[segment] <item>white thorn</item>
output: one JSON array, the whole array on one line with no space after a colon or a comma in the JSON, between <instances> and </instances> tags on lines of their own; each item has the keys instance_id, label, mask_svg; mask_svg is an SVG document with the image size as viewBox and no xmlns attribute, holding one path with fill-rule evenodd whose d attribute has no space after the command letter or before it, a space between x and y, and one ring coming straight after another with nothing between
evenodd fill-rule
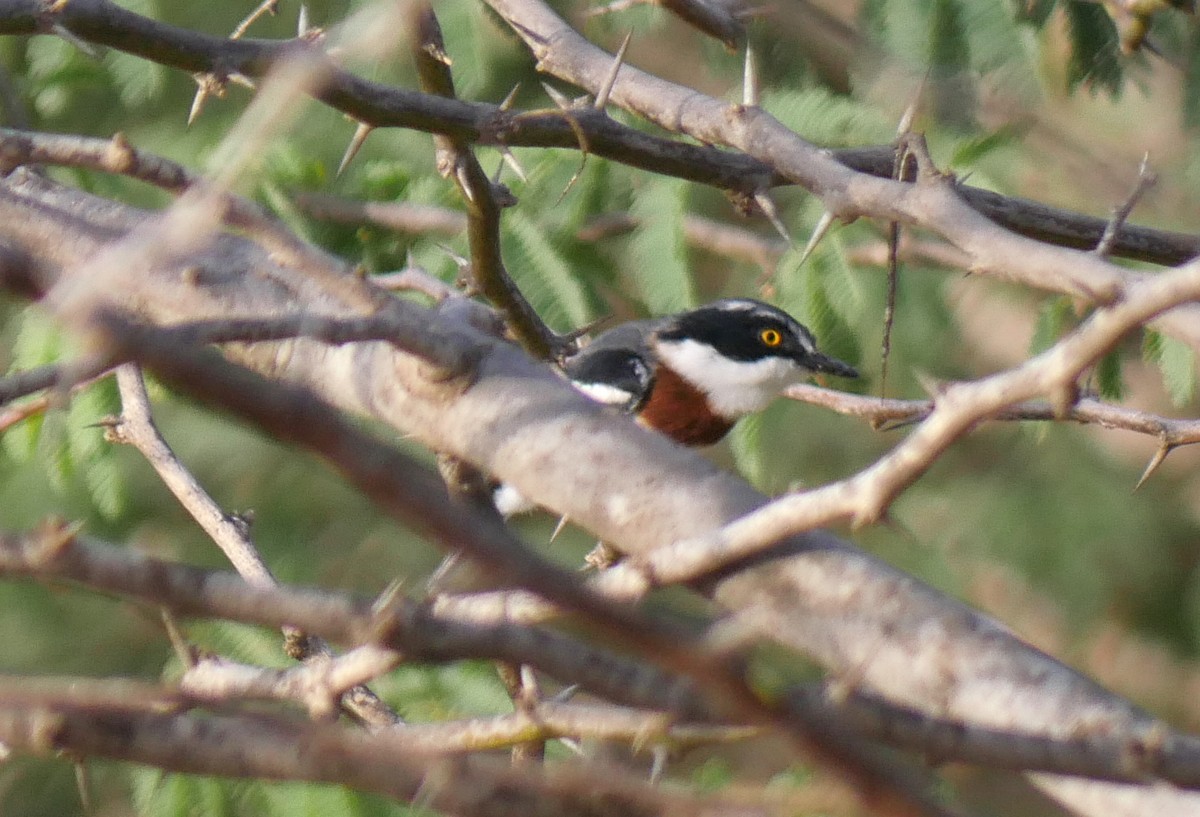
<instances>
[{"instance_id":1,"label":"white thorn","mask_svg":"<svg viewBox=\"0 0 1200 817\"><path fill-rule=\"evenodd\" d=\"M773 226L786 242L790 245L792 240L783 222L773 201L765 191L760 191L754 195L754 199Z\"/></svg>"},{"instance_id":2,"label":"white thorn","mask_svg":"<svg viewBox=\"0 0 1200 817\"><path fill-rule=\"evenodd\" d=\"M197 90L190 109L186 124L190 127L199 116L209 95L207 90L202 84Z\"/></svg>"},{"instance_id":3,"label":"white thorn","mask_svg":"<svg viewBox=\"0 0 1200 817\"><path fill-rule=\"evenodd\" d=\"M580 690L580 684L572 684L562 689L550 699L550 703L568 703Z\"/></svg>"},{"instance_id":4,"label":"white thorn","mask_svg":"<svg viewBox=\"0 0 1200 817\"><path fill-rule=\"evenodd\" d=\"M404 583L402 579L398 578L392 580L382 592L373 600L371 609L375 613L382 613L391 608L395 601L400 595L403 589Z\"/></svg>"},{"instance_id":5,"label":"white thorn","mask_svg":"<svg viewBox=\"0 0 1200 817\"><path fill-rule=\"evenodd\" d=\"M564 514L559 519L550 537L549 542L553 543L565 527L569 521L569 515Z\"/></svg>"},{"instance_id":6,"label":"white thorn","mask_svg":"<svg viewBox=\"0 0 1200 817\"><path fill-rule=\"evenodd\" d=\"M1161 444L1149 462L1132 490L1136 491L1141 488L1158 469L1173 450L1173 446L1166 444Z\"/></svg>"},{"instance_id":7,"label":"white thorn","mask_svg":"<svg viewBox=\"0 0 1200 817\"><path fill-rule=\"evenodd\" d=\"M540 698L540 687L535 674L534 670L530 665L520 665L519 671L522 688L534 699Z\"/></svg>"},{"instance_id":8,"label":"white thorn","mask_svg":"<svg viewBox=\"0 0 1200 817\"><path fill-rule=\"evenodd\" d=\"M520 178L522 182L528 182L528 177L517 159L510 149L506 147L501 147L500 150L503 164L508 165L511 170ZM499 177L499 167L497 173L497 181Z\"/></svg>"},{"instance_id":9,"label":"white thorn","mask_svg":"<svg viewBox=\"0 0 1200 817\"><path fill-rule=\"evenodd\" d=\"M557 106L562 109L567 110L573 107L573 103L563 94L548 84L543 81L542 86L547 93Z\"/></svg>"},{"instance_id":10,"label":"white thorn","mask_svg":"<svg viewBox=\"0 0 1200 817\"><path fill-rule=\"evenodd\" d=\"M365 123L359 122L342 158L336 173L339 177L345 170L358 153L367 138L375 127Z\"/></svg>"},{"instance_id":11,"label":"white thorn","mask_svg":"<svg viewBox=\"0 0 1200 817\"><path fill-rule=\"evenodd\" d=\"M468 259L462 256L445 244L437 243L436 246L448 255L460 269L464 269L470 266L470 263Z\"/></svg>"},{"instance_id":12,"label":"white thorn","mask_svg":"<svg viewBox=\"0 0 1200 817\"><path fill-rule=\"evenodd\" d=\"M466 167L463 163L458 163L455 168L455 176L465 197L473 204L475 200Z\"/></svg>"},{"instance_id":13,"label":"white thorn","mask_svg":"<svg viewBox=\"0 0 1200 817\"><path fill-rule=\"evenodd\" d=\"M461 559L460 554L456 551L448 554L435 569L425 582L426 595L430 597L439 595L443 590L443 586L446 579Z\"/></svg>"},{"instance_id":14,"label":"white thorn","mask_svg":"<svg viewBox=\"0 0 1200 817\"><path fill-rule=\"evenodd\" d=\"M254 91L258 87L254 80L244 74L236 72L228 74L228 80Z\"/></svg>"},{"instance_id":15,"label":"white thorn","mask_svg":"<svg viewBox=\"0 0 1200 817\"><path fill-rule=\"evenodd\" d=\"M802 253L798 266L803 265L819 243L829 231L836 218L832 212L828 211L824 211Z\"/></svg>"},{"instance_id":16,"label":"white thorn","mask_svg":"<svg viewBox=\"0 0 1200 817\"><path fill-rule=\"evenodd\" d=\"M297 38L304 38L309 30L309 14L307 4L302 3L299 9L297 27Z\"/></svg>"},{"instance_id":17,"label":"white thorn","mask_svg":"<svg viewBox=\"0 0 1200 817\"><path fill-rule=\"evenodd\" d=\"M928 71L922 79L912 99L900 119L898 124L896 133L898 137L911 132L912 125L914 120L926 87L929 77Z\"/></svg>"},{"instance_id":18,"label":"white thorn","mask_svg":"<svg viewBox=\"0 0 1200 817\"><path fill-rule=\"evenodd\" d=\"M589 18L608 14L620 11L648 2L648 0L617 0L604 6L592 8L585 12L585 17Z\"/></svg>"},{"instance_id":19,"label":"white thorn","mask_svg":"<svg viewBox=\"0 0 1200 817\"><path fill-rule=\"evenodd\" d=\"M626 35L614 58L613 63L599 90L594 103L594 109L603 111L607 105L612 90L615 85L624 57L632 36L632 30Z\"/></svg>"},{"instance_id":20,"label":"white thorn","mask_svg":"<svg viewBox=\"0 0 1200 817\"><path fill-rule=\"evenodd\" d=\"M649 777L649 782L653 784L658 782L661 778L665 770L668 751L666 746L661 744L656 746L651 750L653 759Z\"/></svg>"},{"instance_id":21,"label":"white thorn","mask_svg":"<svg viewBox=\"0 0 1200 817\"><path fill-rule=\"evenodd\" d=\"M585 753L580 743L575 739L564 737L560 737L559 740L564 746L577 755L581 757L585 757Z\"/></svg>"},{"instance_id":22,"label":"white thorn","mask_svg":"<svg viewBox=\"0 0 1200 817\"><path fill-rule=\"evenodd\" d=\"M760 101L760 88L754 49L747 40L745 53L743 85L743 104L747 106L758 106Z\"/></svg>"},{"instance_id":23,"label":"white thorn","mask_svg":"<svg viewBox=\"0 0 1200 817\"><path fill-rule=\"evenodd\" d=\"M506 96L504 100L500 103L499 108L501 110L507 110L511 108L515 100L515 98L520 88L520 83L517 83Z\"/></svg>"},{"instance_id":24,"label":"white thorn","mask_svg":"<svg viewBox=\"0 0 1200 817\"><path fill-rule=\"evenodd\" d=\"M101 54L90 44L75 35L63 25L56 23L51 26L51 32L80 51L87 56L93 59L99 59Z\"/></svg>"}]
</instances>

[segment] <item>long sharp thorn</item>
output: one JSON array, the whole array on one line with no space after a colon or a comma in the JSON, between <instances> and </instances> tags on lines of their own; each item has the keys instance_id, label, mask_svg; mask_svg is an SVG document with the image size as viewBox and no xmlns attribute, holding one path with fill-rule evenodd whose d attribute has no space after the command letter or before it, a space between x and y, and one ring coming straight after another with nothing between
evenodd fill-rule
<instances>
[{"instance_id":1,"label":"long sharp thorn","mask_svg":"<svg viewBox=\"0 0 1200 817\"><path fill-rule=\"evenodd\" d=\"M592 8L585 12L585 17L590 18L604 15L624 10L640 4L647 0L614 0L616 1L603 6Z\"/></svg>"},{"instance_id":2,"label":"long sharp thorn","mask_svg":"<svg viewBox=\"0 0 1200 817\"><path fill-rule=\"evenodd\" d=\"M580 757L585 757L585 753L580 743L573 738L561 737L558 740L562 745Z\"/></svg>"},{"instance_id":3,"label":"long sharp thorn","mask_svg":"<svg viewBox=\"0 0 1200 817\"><path fill-rule=\"evenodd\" d=\"M760 90L755 51L748 41L745 52L743 87L743 105L748 106L758 106L760 101Z\"/></svg>"},{"instance_id":4,"label":"long sharp thorn","mask_svg":"<svg viewBox=\"0 0 1200 817\"><path fill-rule=\"evenodd\" d=\"M455 176L465 197L469 202L474 203L475 199L466 166L459 162L455 168Z\"/></svg>"},{"instance_id":5,"label":"long sharp thorn","mask_svg":"<svg viewBox=\"0 0 1200 817\"><path fill-rule=\"evenodd\" d=\"M309 16L307 4L302 3L299 9L297 25L297 37L303 39L309 30Z\"/></svg>"},{"instance_id":6,"label":"long sharp thorn","mask_svg":"<svg viewBox=\"0 0 1200 817\"><path fill-rule=\"evenodd\" d=\"M770 196L764 191L760 191L754 195L754 200L783 239L790 245L792 241L791 237L779 214L778 210Z\"/></svg>"},{"instance_id":7,"label":"long sharp thorn","mask_svg":"<svg viewBox=\"0 0 1200 817\"><path fill-rule=\"evenodd\" d=\"M1133 489L1135 491L1141 488L1144 483L1155 473L1175 446L1165 442L1164 441L1157 450L1147 465Z\"/></svg>"},{"instance_id":8,"label":"long sharp thorn","mask_svg":"<svg viewBox=\"0 0 1200 817\"><path fill-rule=\"evenodd\" d=\"M528 665L521 665L519 670L522 688L524 692L530 696L535 701L541 698L540 685L537 680L536 676L532 667Z\"/></svg>"},{"instance_id":9,"label":"long sharp thorn","mask_svg":"<svg viewBox=\"0 0 1200 817\"><path fill-rule=\"evenodd\" d=\"M565 527L569 521L569 516L564 514L559 519L549 539L549 543L553 543Z\"/></svg>"},{"instance_id":10,"label":"long sharp thorn","mask_svg":"<svg viewBox=\"0 0 1200 817\"><path fill-rule=\"evenodd\" d=\"M613 63L598 92L593 107L597 110L603 111L607 105L612 90L615 85L626 52L632 36L632 30L626 35L614 58Z\"/></svg>"},{"instance_id":11,"label":"long sharp thorn","mask_svg":"<svg viewBox=\"0 0 1200 817\"><path fill-rule=\"evenodd\" d=\"M448 255L461 270L470 266L469 260L452 249L448 245L437 243L436 246Z\"/></svg>"},{"instance_id":12,"label":"long sharp thorn","mask_svg":"<svg viewBox=\"0 0 1200 817\"><path fill-rule=\"evenodd\" d=\"M340 176L345 170L357 154L374 128L374 127L366 123L359 122L343 156L339 165L336 175Z\"/></svg>"},{"instance_id":13,"label":"long sharp thorn","mask_svg":"<svg viewBox=\"0 0 1200 817\"><path fill-rule=\"evenodd\" d=\"M574 105L566 96L547 83L543 82L542 86L552 100L560 109L568 110Z\"/></svg>"},{"instance_id":14,"label":"long sharp thorn","mask_svg":"<svg viewBox=\"0 0 1200 817\"><path fill-rule=\"evenodd\" d=\"M461 559L459 552L450 552L428 578L425 583L425 590L427 597L434 597L442 592L445 580Z\"/></svg>"},{"instance_id":15,"label":"long sharp thorn","mask_svg":"<svg viewBox=\"0 0 1200 817\"><path fill-rule=\"evenodd\" d=\"M511 108L515 101L516 96L521 86L518 82L506 96L499 106L499 110L508 110Z\"/></svg>"},{"instance_id":16,"label":"long sharp thorn","mask_svg":"<svg viewBox=\"0 0 1200 817\"><path fill-rule=\"evenodd\" d=\"M503 163L508 165L513 172L520 178L522 182L528 182L528 178L522 167L510 149L503 147L500 150Z\"/></svg>"},{"instance_id":17,"label":"long sharp thorn","mask_svg":"<svg viewBox=\"0 0 1200 817\"><path fill-rule=\"evenodd\" d=\"M807 260L823 238L828 233L834 222L836 217L831 211L825 211L822 215L814 229L803 251L798 265L802 265Z\"/></svg>"},{"instance_id":18,"label":"long sharp thorn","mask_svg":"<svg viewBox=\"0 0 1200 817\"><path fill-rule=\"evenodd\" d=\"M56 23L51 26L51 32L89 57L93 59L100 59L100 54L97 49L87 42L78 37L67 28L60 24Z\"/></svg>"},{"instance_id":19,"label":"long sharp thorn","mask_svg":"<svg viewBox=\"0 0 1200 817\"><path fill-rule=\"evenodd\" d=\"M573 684L564 688L548 700L553 703L567 703L579 692L581 688L579 684Z\"/></svg>"},{"instance_id":20,"label":"long sharp thorn","mask_svg":"<svg viewBox=\"0 0 1200 817\"><path fill-rule=\"evenodd\" d=\"M649 783L654 784L660 781L665 770L668 754L667 746L662 745L656 745L652 750L652 764L649 776Z\"/></svg>"},{"instance_id":21,"label":"long sharp thorn","mask_svg":"<svg viewBox=\"0 0 1200 817\"><path fill-rule=\"evenodd\" d=\"M202 84L197 90L188 114L187 121L187 126L191 126L201 113L209 96L207 89Z\"/></svg>"},{"instance_id":22,"label":"long sharp thorn","mask_svg":"<svg viewBox=\"0 0 1200 817\"><path fill-rule=\"evenodd\" d=\"M929 73L927 72L922 79L912 99L899 120L896 133L898 137L911 132L913 123L927 84L929 79Z\"/></svg>"}]
</instances>

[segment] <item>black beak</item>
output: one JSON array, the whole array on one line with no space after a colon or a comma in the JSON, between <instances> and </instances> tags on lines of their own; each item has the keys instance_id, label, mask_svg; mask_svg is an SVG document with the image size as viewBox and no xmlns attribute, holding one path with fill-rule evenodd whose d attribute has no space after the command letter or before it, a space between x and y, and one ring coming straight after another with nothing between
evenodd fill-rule
<instances>
[{"instance_id":1,"label":"black beak","mask_svg":"<svg viewBox=\"0 0 1200 817\"><path fill-rule=\"evenodd\" d=\"M819 352L815 352L806 356L802 363L808 368L815 372L826 373L849 378L859 378L858 370L848 364Z\"/></svg>"}]
</instances>

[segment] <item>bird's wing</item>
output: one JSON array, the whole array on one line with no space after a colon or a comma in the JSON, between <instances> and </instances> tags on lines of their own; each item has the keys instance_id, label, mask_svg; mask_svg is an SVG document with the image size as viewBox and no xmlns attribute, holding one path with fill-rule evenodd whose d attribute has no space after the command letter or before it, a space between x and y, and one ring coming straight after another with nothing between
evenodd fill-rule
<instances>
[{"instance_id":1,"label":"bird's wing","mask_svg":"<svg viewBox=\"0 0 1200 817\"><path fill-rule=\"evenodd\" d=\"M640 321L623 324L602 334L564 364L563 370L577 388L593 399L631 413L640 409L651 391L655 374L648 338L661 321Z\"/></svg>"}]
</instances>

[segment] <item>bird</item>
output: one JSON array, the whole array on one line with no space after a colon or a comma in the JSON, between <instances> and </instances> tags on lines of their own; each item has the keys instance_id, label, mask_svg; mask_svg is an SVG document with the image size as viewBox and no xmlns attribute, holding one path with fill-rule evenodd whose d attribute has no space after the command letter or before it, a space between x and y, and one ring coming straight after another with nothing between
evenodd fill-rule
<instances>
[{"instance_id":1,"label":"bird","mask_svg":"<svg viewBox=\"0 0 1200 817\"><path fill-rule=\"evenodd\" d=\"M856 379L858 373L852 366L820 351L812 332L782 309L751 298L727 298L669 316L625 323L604 332L562 363L562 372L578 390L594 400L634 416L640 424L687 446L709 446L721 440L742 417L763 410L788 387L821 373ZM500 485L492 497L501 514L507 516L533 507L512 486Z\"/></svg>"},{"instance_id":2,"label":"bird","mask_svg":"<svg viewBox=\"0 0 1200 817\"><path fill-rule=\"evenodd\" d=\"M667 317L626 323L602 334L563 364L563 371L576 388L593 399L634 415L641 424L688 446L710 446L723 438L741 417L763 410L788 387L821 372L854 379L859 374L853 367L820 351L810 330L781 309L751 298L728 298Z\"/></svg>"}]
</instances>

